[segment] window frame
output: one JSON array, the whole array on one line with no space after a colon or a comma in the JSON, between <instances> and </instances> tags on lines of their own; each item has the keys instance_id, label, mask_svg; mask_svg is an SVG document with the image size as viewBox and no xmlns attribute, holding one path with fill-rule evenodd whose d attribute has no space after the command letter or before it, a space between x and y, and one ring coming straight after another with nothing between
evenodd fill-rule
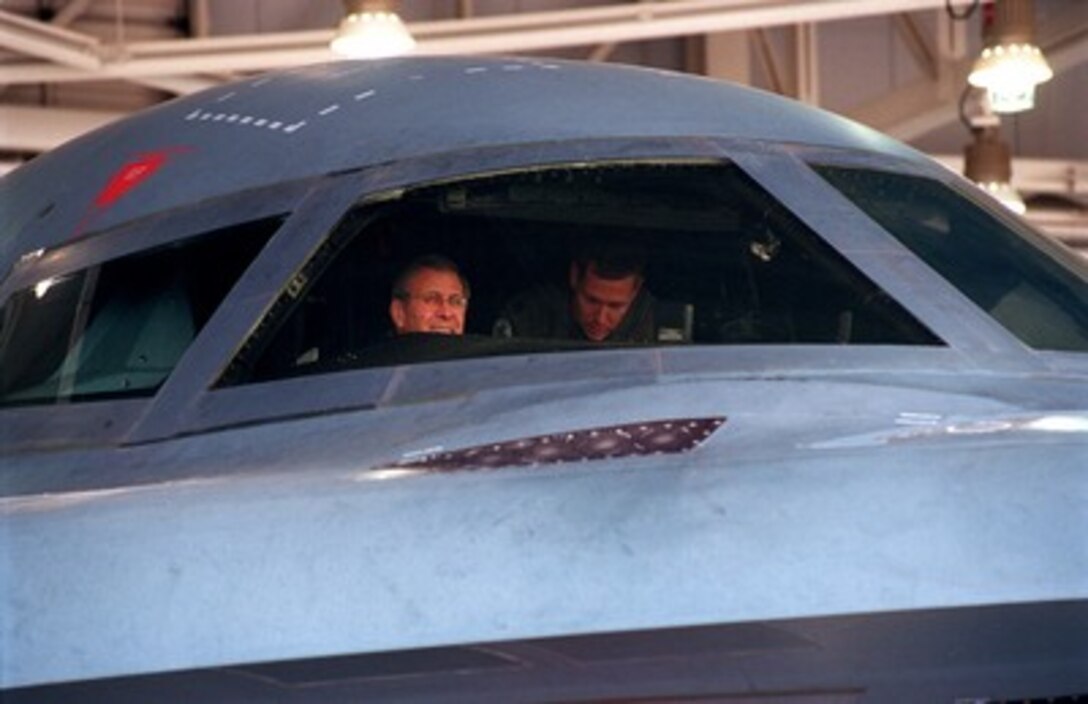
<instances>
[{"instance_id":1,"label":"window frame","mask_svg":"<svg viewBox=\"0 0 1088 704\"><path fill-rule=\"evenodd\" d=\"M43 251L39 257L25 252L23 258L14 264L8 276L0 284L0 305L4 304L14 291L24 289L45 278L68 275L127 256L196 237L205 233L281 214L288 214L306 193L305 184L288 184L234 195L158 213L97 233L85 236L71 243Z\"/></svg>"},{"instance_id":2,"label":"window frame","mask_svg":"<svg viewBox=\"0 0 1088 704\"><path fill-rule=\"evenodd\" d=\"M307 192L307 184L291 183L229 196L160 213L83 237L77 241L19 260L0 284L0 306L5 305L12 294L48 277L70 275L148 250L195 238L203 234L253 221L290 213ZM0 447L5 452L121 443L155 403L156 399L199 338L199 333L155 395L136 398L109 398L57 403L30 404L0 408Z\"/></svg>"},{"instance_id":3,"label":"window frame","mask_svg":"<svg viewBox=\"0 0 1088 704\"><path fill-rule=\"evenodd\" d=\"M840 150L803 148L774 155L738 155L738 163L776 198L951 347L980 364L1000 370L1028 369L1037 366L1036 354L878 224L815 171L809 164L825 165L838 159L880 170L892 169L951 186L948 170L934 162L929 169L890 157L859 156Z\"/></svg>"},{"instance_id":4,"label":"window frame","mask_svg":"<svg viewBox=\"0 0 1088 704\"><path fill-rule=\"evenodd\" d=\"M975 206L1004 229L1011 242L1017 240L1027 249L1035 250L1042 257L1047 258L1052 266L1088 287L1088 267L1084 267L1074 254L1052 238L1035 231L1006 207L987 194L957 175L949 174L943 179L928 179L945 187L951 194ZM1079 352L1034 344L1024 337L1025 331L1000 320L960 287L965 285L962 280L959 284L949 283L1000 328L1004 330L1022 346L1037 353ZM817 169L830 168L857 171L872 171L888 173L895 177L904 175L865 165L822 160L813 166ZM932 270L943 282L944 276L929 264L921 253L913 254L923 266ZM869 218L862 206L858 206L859 210ZM903 246L914 253L904 241ZM831 183L831 178L824 179Z\"/></svg>"},{"instance_id":5,"label":"window frame","mask_svg":"<svg viewBox=\"0 0 1088 704\"><path fill-rule=\"evenodd\" d=\"M0 287L0 299L44 276L71 272L140 250L280 212L288 217L229 293L154 397L0 410L3 448L142 443L240 426L432 400L517 385L642 383L667 375L711 374L749 378L774 368L776 374L848 373L852 370L974 372L980 368L1027 373L1048 371L1055 353L1033 353L884 231L807 165L837 161L912 173L954 186L954 176L936 164L837 149L717 138L616 138L487 147L382 164L339 174L242 193L161 213L47 252L38 261L18 265ZM405 189L517 170L591 164L654 161L732 162L938 336L948 347L892 347L797 345L654 347L475 359L345 371L217 389L214 383L270 306L354 205ZM1083 361L1056 355L1062 365L1084 370Z\"/></svg>"},{"instance_id":6,"label":"window frame","mask_svg":"<svg viewBox=\"0 0 1088 704\"><path fill-rule=\"evenodd\" d=\"M458 152L380 165L335 178L313 193L267 247L259 266L253 266L224 308L246 304L246 312L229 310L230 325L214 317L199 338L201 364L181 364L159 395L153 412L132 437L140 442L242 426L450 398L515 385L586 383L650 380L665 374L704 373L750 376L770 368L808 373L838 373L852 368L927 371L936 368L952 372L978 369L979 361L1002 370L1039 371L1040 361L941 278L924 266L890 234L881 229L805 164L808 148L704 138L616 139L525 145ZM894 347L799 345L656 347L471 359L342 371L214 389L220 374L263 314L354 205L380 199L404 189L518 170L625 161L732 161L913 315L942 338L948 347ZM844 217L860 228L858 234L828 237L820 226ZM923 176L936 176L911 162L903 163ZM882 156L873 163L901 167L897 161ZM312 222L311 210L321 212L321 226Z\"/></svg>"}]
</instances>

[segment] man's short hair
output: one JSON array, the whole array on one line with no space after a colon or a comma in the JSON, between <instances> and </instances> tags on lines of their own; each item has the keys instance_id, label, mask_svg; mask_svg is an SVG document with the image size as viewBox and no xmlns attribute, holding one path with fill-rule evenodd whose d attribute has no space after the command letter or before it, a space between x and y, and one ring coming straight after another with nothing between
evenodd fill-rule
<instances>
[{"instance_id":1,"label":"man's short hair","mask_svg":"<svg viewBox=\"0 0 1088 704\"><path fill-rule=\"evenodd\" d=\"M414 259L404 268L394 281L392 288L392 297L403 301L410 297L408 286L409 281L422 270L433 270L447 272L454 274L459 278L465 297L469 298L471 293L468 280L461 272L457 264L450 259L438 254L425 254Z\"/></svg>"},{"instance_id":2,"label":"man's short hair","mask_svg":"<svg viewBox=\"0 0 1088 704\"><path fill-rule=\"evenodd\" d=\"M634 243L591 240L578 248L575 258L579 274L579 279L583 279L591 264L596 275L604 279L615 280L635 276L643 278L647 260L646 252L643 247Z\"/></svg>"}]
</instances>

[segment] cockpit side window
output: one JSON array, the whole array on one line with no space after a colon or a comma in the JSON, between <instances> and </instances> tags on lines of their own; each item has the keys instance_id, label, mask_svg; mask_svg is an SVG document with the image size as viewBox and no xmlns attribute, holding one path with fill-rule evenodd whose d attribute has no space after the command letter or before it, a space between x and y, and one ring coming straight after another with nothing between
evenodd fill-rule
<instances>
[{"instance_id":1,"label":"cockpit side window","mask_svg":"<svg viewBox=\"0 0 1088 704\"><path fill-rule=\"evenodd\" d=\"M1082 352L1088 351L1088 276L1070 253L1065 259L1028 239L942 183L920 177L854 168L819 166L815 170L926 263L1025 344L1036 349Z\"/></svg>"},{"instance_id":2,"label":"cockpit side window","mask_svg":"<svg viewBox=\"0 0 1088 704\"><path fill-rule=\"evenodd\" d=\"M737 167L718 163L654 163L539 168L425 186L355 207L282 295L220 380L221 386L350 368L384 366L482 356L684 344L798 344L941 345L940 340ZM527 333L504 325L504 312L525 296L544 289L559 301L553 310L560 319L567 316L573 263L588 243L641 252L643 288L652 295L638 311L653 323L643 336L595 341L568 321ZM433 253L454 261L472 286L463 335L395 335L390 319L392 282L409 262Z\"/></svg>"},{"instance_id":3,"label":"cockpit side window","mask_svg":"<svg viewBox=\"0 0 1088 704\"><path fill-rule=\"evenodd\" d=\"M210 233L175 244L110 261L68 275L45 278L33 286L13 293L0 312L0 405L38 404L153 395L230 289L282 219L272 218Z\"/></svg>"}]
</instances>

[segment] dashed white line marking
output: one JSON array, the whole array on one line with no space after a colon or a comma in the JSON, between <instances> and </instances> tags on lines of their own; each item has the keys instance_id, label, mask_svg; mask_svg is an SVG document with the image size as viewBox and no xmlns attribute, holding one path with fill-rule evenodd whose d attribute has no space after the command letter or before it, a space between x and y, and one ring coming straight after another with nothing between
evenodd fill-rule
<instances>
[{"instance_id":1,"label":"dashed white line marking","mask_svg":"<svg viewBox=\"0 0 1088 704\"><path fill-rule=\"evenodd\" d=\"M332 113L339 109L339 104L335 104L327 107L318 112L319 116L324 116Z\"/></svg>"},{"instance_id":2,"label":"dashed white line marking","mask_svg":"<svg viewBox=\"0 0 1088 704\"><path fill-rule=\"evenodd\" d=\"M276 120L268 118L262 118L236 113L217 113L196 109L187 114L184 119L188 121L204 121L225 122L242 126L250 126L282 131L289 134L297 131L306 125L306 120L302 120L292 123L287 123L282 120Z\"/></svg>"},{"instance_id":3,"label":"dashed white line marking","mask_svg":"<svg viewBox=\"0 0 1088 704\"><path fill-rule=\"evenodd\" d=\"M470 67L465 69L464 73L469 74L483 73L487 71L487 67Z\"/></svg>"},{"instance_id":4,"label":"dashed white line marking","mask_svg":"<svg viewBox=\"0 0 1088 704\"><path fill-rule=\"evenodd\" d=\"M215 102L220 103L224 102L230 99L237 94L233 91L225 94L219 97Z\"/></svg>"},{"instance_id":5,"label":"dashed white line marking","mask_svg":"<svg viewBox=\"0 0 1088 704\"><path fill-rule=\"evenodd\" d=\"M355 95L353 100L359 101L367 99L375 95L376 91L372 89Z\"/></svg>"}]
</instances>

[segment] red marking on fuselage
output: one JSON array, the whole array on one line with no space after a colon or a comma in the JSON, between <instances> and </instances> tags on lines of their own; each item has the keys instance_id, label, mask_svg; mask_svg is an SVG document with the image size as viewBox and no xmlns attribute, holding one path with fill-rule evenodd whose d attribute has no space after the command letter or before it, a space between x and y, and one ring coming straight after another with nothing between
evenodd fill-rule
<instances>
[{"instance_id":1,"label":"red marking on fuselage","mask_svg":"<svg viewBox=\"0 0 1088 704\"><path fill-rule=\"evenodd\" d=\"M155 173L173 156L191 150L184 147L171 147L153 152L142 154L134 161L127 163L118 170L98 195L95 200L95 206L99 208L107 208L111 206L137 186L145 181Z\"/></svg>"},{"instance_id":2,"label":"red marking on fuselage","mask_svg":"<svg viewBox=\"0 0 1088 704\"><path fill-rule=\"evenodd\" d=\"M80 236L97 216L114 205L138 186L146 181L157 172L175 155L191 151L191 147L178 147L174 146L142 154L134 160L126 163L112 175L104 187L97 195L88 211L77 226L74 237Z\"/></svg>"},{"instance_id":3,"label":"red marking on fuselage","mask_svg":"<svg viewBox=\"0 0 1088 704\"><path fill-rule=\"evenodd\" d=\"M126 164L113 176L94 201L95 206L99 208L108 208L127 193L152 175L167 161L168 155L162 151L141 156L139 160Z\"/></svg>"}]
</instances>

